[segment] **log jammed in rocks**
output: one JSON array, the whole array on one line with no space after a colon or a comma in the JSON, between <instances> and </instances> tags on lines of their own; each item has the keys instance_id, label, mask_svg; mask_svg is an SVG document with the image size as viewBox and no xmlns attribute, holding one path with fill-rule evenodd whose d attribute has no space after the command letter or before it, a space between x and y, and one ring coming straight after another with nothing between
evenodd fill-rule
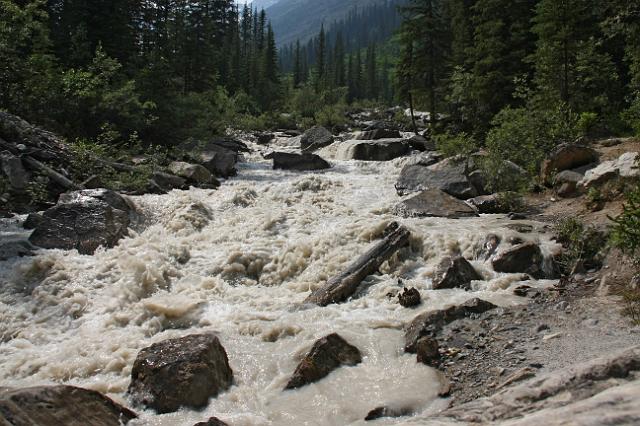
<instances>
[{"instance_id":1,"label":"log jammed in rocks","mask_svg":"<svg viewBox=\"0 0 640 426\"><path fill-rule=\"evenodd\" d=\"M395 252L409 244L410 231L394 222L389 225L385 231L386 237L365 253L343 272L329 280L326 285L314 291L305 301L305 303L313 303L321 306L325 306L334 303L339 303L344 301L354 294L357 288L364 279L378 270L380 266L392 256Z\"/></svg>"},{"instance_id":2,"label":"log jammed in rocks","mask_svg":"<svg viewBox=\"0 0 640 426\"><path fill-rule=\"evenodd\" d=\"M3 389L0 393L0 424L21 426L34 425L61 426L120 426L138 417L135 413L96 391L69 386L38 386L24 389Z\"/></svg>"}]
</instances>

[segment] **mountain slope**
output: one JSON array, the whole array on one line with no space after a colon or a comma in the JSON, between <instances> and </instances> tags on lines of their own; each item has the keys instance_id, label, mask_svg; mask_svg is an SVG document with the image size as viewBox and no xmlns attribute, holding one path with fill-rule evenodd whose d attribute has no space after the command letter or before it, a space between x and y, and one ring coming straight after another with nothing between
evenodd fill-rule
<instances>
[{"instance_id":1,"label":"mountain slope","mask_svg":"<svg viewBox=\"0 0 640 426\"><path fill-rule=\"evenodd\" d=\"M277 42L281 46L290 44L298 40L305 42L310 38L318 33L321 25L330 26L333 22L345 17L354 7L364 7L376 3L384 3L388 0L280 0L266 9L267 15L273 26Z\"/></svg>"}]
</instances>

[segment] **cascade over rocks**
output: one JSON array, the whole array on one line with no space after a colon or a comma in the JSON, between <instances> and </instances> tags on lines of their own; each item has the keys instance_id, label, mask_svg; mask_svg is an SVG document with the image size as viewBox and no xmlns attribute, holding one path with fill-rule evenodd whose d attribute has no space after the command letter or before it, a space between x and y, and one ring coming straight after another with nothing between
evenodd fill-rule
<instances>
[{"instance_id":1,"label":"cascade over rocks","mask_svg":"<svg viewBox=\"0 0 640 426\"><path fill-rule=\"evenodd\" d=\"M389 161L402 156L407 155L410 151L410 147L407 141L403 139L380 139L376 140L351 140L340 143L339 148L339 157L345 160L380 161Z\"/></svg>"},{"instance_id":2,"label":"cascade over rocks","mask_svg":"<svg viewBox=\"0 0 640 426\"><path fill-rule=\"evenodd\" d=\"M540 247L535 242L526 242L509 248L503 252L499 253L493 258L492 263L493 268L496 272L511 273L526 273L536 278L542 278L544 274L542 269L543 257Z\"/></svg>"},{"instance_id":3,"label":"cascade over rocks","mask_svg":"<svg viewBox=\"0 0 640 426\"><path fill-rule=\"evenodd\" d=\"M301 147L302 152L312 152L323 147L330 145L334 142L334 138L331 132L325 128L321 126L314 126L305 132L302 136L300 141Z\"/></svg>"},{"instance_id":4,"label":"cascade over rocks","mask_svg":"<svg viewBox=\"0 0 640 426\"><path fill-rule=\"evenodd\" d=\"M96 391L70 386L57 385L59 386L39 386L21 389L3 388L0 392L0 423L4 425L26 426L33 425L62 426L121 426L138 417L136 413L118 404L109 398Z\"/></svg>"},{"instance_id":5,"label":"cascade over rocks","mask_svg":"<svg viewBox=\"0 0 640 426\"><path fill-rule=\"evenodd\" d=\"M473 314L480 314L498 307L491 303L481 299L473 298L460 305L454 305L445 309L426 312L416 316L405 329L405 351L411 353L416 353L418 340L423 337L432 337L447 324L459 319L471 316Z\"/></svg>"},{"instance_id":6,"label":"cascade over rocks","mask_svg":"<svg viewBox=\"0 0 640 426\"><path fill-rule=\"evenodd\" d=\"M277 169L301 171L307 171L328 169L332 167L328 162L316 154L306 153L300 154L280 152L273 152L266 155L264 158L273 160L273 169Z\"/></svg>"},{"instance_id":7,"label":"cascade over rocks","mask_svg":"<svg viewBox=\"0 0 640 426\"><path fill-rule=\"evenodd\" d=\"M352 366L359 364L362 360L360 352L356 347L351 345L335 332L315 342L311 349L299 364L296 369L292 377L286 385L285 390L298 388L321 379L337 368L343 365Z\"/></svg>"},{"instance_id":8,"label":"cascade over rocks","mask_svg":"<svg viewBox=\"0 0 640 426\"><path fill-rule=\"evenodd\" d=\"M563 144L558 146L555 150L550 153L544 161L541 168L541 179L546 184L551 184L556 173L566 170L573 169L593 163L598 161L598 153L593 149L584 145L574 144Z\"/></svg>"},{"instance_id":9,"label":"cascade over rocks","mask_svg":"<svg viewBox=\"0 0 640 426\"><path fill-rule=\"evenodd\" d=\"M432 189L423 191L417 195L401 202L394 207L394 214L404 217L442 217L451 218L474 217L478 215L474 209L464 202L447 194L439 189Z\"/></svg>"},{"instance_id":10,"label":"cascade over rocks","mask_svg":"<svg viewBox=\"0 0 640 426\"><path fill-rule=\"evenodd\" d=\"M229 365L226 352L216 336L211 334L199 334L164 341L143 349L139 353L134 363L128 392L136 403L155 410L159 413L166 413L176 411L182 406L200 408L208 404L209 399L228 389L232 385L233 373Z\"/></svg>"},{"instance_id":11,"label":"cascade over rocks","mask_svg":"<svg viewBox=\"0 0 640 426\"><path fill-rule=\"evenodd\" d=\"M109 248L115 246L120 239L127 235L131 216L136 211L131 202L116 192L104 189L75 191L61 195L57 205L47 210L42 214L30 214L27 222L35 228L29 239L31 243L42 248L71 250L76 249L82 254L93 254L100 245Z\"/></svg>"},{"instance_id":12,"label":"cascade over rocks","mask_svg":"<svg viewBox=\"0 0 640 426\"><path fill-rule=\"evenodd\" d=\"M432 284L433 290L444 289L461 288L467 290L471 289L471 282L475 280L482 280L483 278L465 258L460 255L455 257L447 257L443 258L436 269Z\"/></svg>"}]
</instances>

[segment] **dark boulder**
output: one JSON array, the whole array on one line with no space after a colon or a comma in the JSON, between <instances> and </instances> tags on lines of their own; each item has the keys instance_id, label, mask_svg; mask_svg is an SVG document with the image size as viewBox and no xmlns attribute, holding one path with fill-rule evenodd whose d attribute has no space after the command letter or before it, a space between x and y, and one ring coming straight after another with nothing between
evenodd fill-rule
<instances>
[{"instance_id":1,"label":"dark boulder","mask_svg":"<svg viewBox=\"0 0 640 426\"><path fill-rule=\"evenodd\" d=\"M509 213L509 209L504 206L500 199L499 194L493 194L489 195L485 195L472 198L466 201L469 205L473 206L479 213L484 214L488 214Z\"/></svg>"},{"instance_id":2,"label":"dark boulder","mask_svg":"<svg viewBox=\"0 0 640 426\"><path fill-rule=\"evenodd\" d=\"M544 275L542 270L543 256L540 248L535 242L526 242L521 244L511 247L495 256L492 262L493 267L496 272L511 273L526 273L536 278L540 278Z\"/></svg>"},{"instance_id":3,"label":"dark boulder","mask_svg":"<svg viewBox=\"0 0 640 426\"><path fill-rule=\"evenodd\" d=\"M456 320L468 317L475 314L480 314L498 307L482 299L474 298L460 305L455 305L445 309L427 312L421 314L414 318L410 324L405 328L405 351L411 353L415 353L417 349L417 343L419 339L426 336L431 338L446 325Z\"/></svg>"},{"instance_id":4,"label":"dark boulder","mask_svg":"<svg viewBox=\"0 0 640 426\"><path fill-rule=\"evenodd\" d=\"M6 177L12 189L19 191L21 190L25 190L30 180L31 175L25 168L20 158L5 150L0 156L0 168Z\"/></svg>"},{"instance_id":5,"label":"dark boulder","mask_svg":"<svg viewBox=\"0 0 640 426\"><path fill-rule=\"evenodd\" d=\"M307 153L299 154L279 152L274 152L265 156L265 158L273 160L273 169L277 169L301 171L307 171L328 169L332 166L325 160L315 154Z\"/></svg>"},{"instance_id":6,"label":"dark boulder","mask_svg":"<svg viewBox=\"0 0 640 426\"><path fill-rule=\"evenodd\" d=\"M224 148L213 145L210 148L196 155L195 160L197 163L203 166L211 173L216 176L226 178L237 175L236 165L238 161L238 157L237 153Z\"/></svg>"},{"instance_id":7,"label":"dark boulder","mask_svg":"<svg viewBox=\"0 0 640 426\"><path fill-rule=\"evenodd\" d=\"M195 164L191 164L184 162L180 162L176 161L169 164L168 169L172 174L180 177L186 180L187 183L199 186L205 185L209 185L217 188L220 184L203 165Z\"/></svg>"},{"instance_id":8,"label":"dark boulder","mask_svg":"<svg viewBox=\"0 0 640 426\"><path fill-rule=\"evenodd\" d=\"M431 166L424 166L420 164L412 164L404 167L396 184L396 188L399 194L403 195L414 192L430 189L438 189L446 193L459 199L465 200L480 195L484 193L484 188L478 187L468 177L466 164L465 160L449 158Z\"/></svg>"},{"instance_id":9,"label":"dark boulder","mask_svg":"<svg viewBox=\"0 0 640 426\"><path fill-rule=\"evenodd\" d=\"M330 145L334 142L334 138L331 132L325 128L321 126L314 126L305 132L301 138L300 142L301 146L301 150L304 152L312 152L323 147Z\"/></svg>"},{"instance_id":10,"label":"dark boulder","mask_svg":"<svg viewBox=\"0 0 640 426\"><path fill-rule=\"evenodd\" d=\"M406 140L402 139L380 139L378 140L354 140L346 141L340 144L340 155L343 159L348 160L375 161L389 161L402 156L407 155L410 151L410 147Z\"/></svg>"},{"instance_id":11,"label":"dark boulder","mask_svg":"<svg viewBox=\"0 0 640 426\"><path fill-rule=\"evenodd\" d=\"M421 304L421 296L419 292L416 288L406 288L398 295L399 303L402 307L410 308L415 307Z\"/></svg>"},{"instance_id":12,"label":"dark boulder","mask_svg":"<svg viewBox=\"0 0 640 426\"><path fill-rule=\"evenodd\" d=\"M415 135L408 139L408 141L412 149L423 152L429 152L436 151L436 145L434 141L423 136L419 135Z\"/></svg>"},{"instance_id":13,"label":"dark boulder","mask_svg":"<svg viewBox=\"0 0 640 426\"><path fill-rule=\"evenodd\" d=\"M255 133L256 141L257 143L261 145L267 145L272 142L275 138L275 135L271 133L257 133L256 135Z\"/></svg>"},{"instance_id":14,"label":"dark boulder","mask_svg":"<svg viewBox=\"0 0 640 426\"><path fill-rule=\"evenodd\" d=\"M376 420L382 418L395 418L407 416L411 416L415 414L414 410L410 407L393 407L381 406L383 407L378 407L370 411L367 415L364 420L367 421L371 421Z\"/></svg>"},{"instance_id":15,"label":"dark boulder","mask_svg":"<svg viewBox=\"0 0 640 426\"><path fill-rule=\"evenodd\" d=\"M149 193L164 194L175 189L187 190L189 187L185 178L171 174L162 172L154 172L151 177L148 183L147 190Z\"/></svg>"},{"instance_id":16,"label":"dark boulder","mask_svg":"<svg viewBox=\"0 0 640 426\"><path fill-rule=\"evenodd\" d=\"M334 370L342 365L353 366L358 364L362 361L360 351L356 347L351 345L335 332L315 342L311 349L297 367L292 377L284 389L295 389L317 381L325 377Z\"/></svg>"},{"instance_id":17,"label":"dark boulder","mask_svg":"<svg viewBox=\"0 0 640 426\"><path fill-rule=\"evenodd\" d=\"M599 157L597 151L584 145L576 144L562 144L552 151L543 162L541 169L541 178L543 183L547 184L551 184L556 173L566 170L573 169L593 163L598 161Z\"/></svg>"},{"instance_id":18,"label":"dark boulder","mask_svg":"<svg viewBox=\"0 0 640 426\"><path fill-rule=\"evenodd\" d=\"M216 417L211 417L205 422L200 422L194 425L195 426L229 426L229 425Z\"/></svg>"},{"instance_id":19,"label":"dark boulder","mask_svg":"<svg viewBox=\"0 0 640 426\"><path fill-rule=\"evenodd\" d=\"M474 280L481 280L483 279L469 262L461 255L456 257L445 257L439 264L436 269L432 284L433 290L444 289L461 288L467 290L471 289L471 282Z\"/></svg>"},{"instance_id":20,"label":"dark boulder","mask_svg":"<svg viewBox=\"0 0 640 426\"><path fill-rule=\"evenodd\" d=\"M75 191L61 195L57 205L47 210L41 215L34 216L26 221L36 228L28 240L33 244L43 248L55 248L68 250L76 249L82 254L93 254L99 246L114 247L120 239L127 235L130 222L130 217L134 212L133 205L122 196L112 191L104 189Z\"/></svg>"},{"instance_id":21,"label":"dark boulder","mask_svg":"<svg viewBox=\"0 0 640 426\"><path fill-rule=\"evenodd\" d=\"M464 202L447 194L439 189L432 189L423 191L417 195L401 202L394 207L394 214L404 217L442 217L451 218L474 217L478 215L474 209Z\"/></svg>"},{"instance_id":22,"label":"dark boulder","mask_svg":"<svg viewBox=\"0 0 640 426\"><path fill-rule=\"evenodd\" d=\"M395 129L375 128L375 129L363 131L355 138L358 140L367 140L392 139L396 139L402 137L399 131Z\"/></svg>"},{"instance_id":23,"label":"dark boulder","mask_svg":"<svg viewBox=\"0 0 640 426\"><path fill-rule=\"evenodd\" d=\"M228 389L232 385L233 373L229 365L226 352L216 336L211 334L189 335L182 338L168 340L155 344L140 351L133 365L131 380L128 391L135 403L154 409L159 413L173 412L184 406L196 408L206 407L209 399Z\"/></svg>"},{"instance_id":24,"label":"dark boulder","mask_svg":"<svg viewBox=\"0 0 640 426\"><path fill-rule=\"evenodd\" d=\"M0 393L0 424L4 425L27 426L35 425L58 426L121 426L138 417L135 413L96 391L69 386L57 386L42 386L20 389L14 389L4 388Z\"/></svg>"},{"instance_id":25,"label":"dark boulder","mask_svg":"<svg viewBox=\"0 0 640 426\"><path fill-rule=\"evenodd\" d=\"M416 347L417 361L424 364L432 366L436 366L440 360L439 345L437 341L433 337L425 336L417 340Z\"/></svg>"},{"instance_id":26,"label":"dark boulder","mask_svg":"<svg viewBox=\"0 0 640 426\"><path fill-rule=\"evenodd\" d=\"M8 241L0 243L0 261L8 260L15 257L19 257L32 256L35 248L27 241L19 241Z\"/></svg>"}]
</instances>

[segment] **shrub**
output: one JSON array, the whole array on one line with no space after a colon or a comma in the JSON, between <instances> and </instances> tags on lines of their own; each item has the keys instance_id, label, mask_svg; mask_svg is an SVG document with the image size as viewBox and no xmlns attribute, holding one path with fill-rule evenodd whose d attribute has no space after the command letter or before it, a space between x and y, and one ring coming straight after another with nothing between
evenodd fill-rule
<instances>
[{"instance_id":1,"label":"shrub","mask_svg":"<svg viewBox=\"0 0 640 426\"><path fill-rule=\"evenodd\" d=\"M347 125L348 121L346 117L346 104L341 104L329 105L325 106L319 111L315 115L316 123L325 127L332 129L337 129L345 127Z\"/></svg>"},{"instance_id":2,"label":"shrub","mask_svg":"<svg viewBox=\"0 0 640 426\"><path fill-rule=\"evenodd\" d=\"M577 128L582 134L587 135L591 134L592 130L593 132L599 124L599 119L598 114L591 112L582 112L579 117L576 124Z\"/></svg>"},{"instance_id":3,"label":"shrub","mask_svg":"<svg viewBox=\"0 0 640 426\"><path fill-rule=\"evenodd\" d=\"M632 257L637 261L640 259L640 189L639 187L627 194L627 200L623 208L622 214L617 217L612 219L614 223L612 235L612 241L614 245L622 250L626 254Z\"/></svg>"},{"instance_id":4,"label":"shrub","mask_svg":"<svg viewBox=\"0 0 640 426\"><path fill-rule=\"evenodd\" d=\"M567 218L562 220L556 225L555 230L557 237L557 241L563 245L564 251L559 261L562 273L567 274L574 270L580 263L586 268L599 268L601 265L601 250L606 247L607 238L605 234L599 231L594 227L590 226L586 226L580 221L574 218Z\"/></svg>"},{"instance_id":5,"label":"shrub","mask_svg":"<svg viewBox=\"0 0 640 426\"><path fill-rule=\"evenodd\" d=\"M622 113L622 118L625 123L633 130L635 136L640 137L640 96L638 96L632 104L629 109L628 109Z\"/></svg>"},{"instance_id":6,"label":"shrub","mask_svg":"<svg viewBox=\"0 0 640 426\"><path fill-rule=\"evenodd\" d=\"M478 145L472 137L463 132L455 134L447 132L442 134L436 135L434 137L438 150L446 157L452 157L458 155L468 156L478 150Z\"/></svg>"}]
</instances>

